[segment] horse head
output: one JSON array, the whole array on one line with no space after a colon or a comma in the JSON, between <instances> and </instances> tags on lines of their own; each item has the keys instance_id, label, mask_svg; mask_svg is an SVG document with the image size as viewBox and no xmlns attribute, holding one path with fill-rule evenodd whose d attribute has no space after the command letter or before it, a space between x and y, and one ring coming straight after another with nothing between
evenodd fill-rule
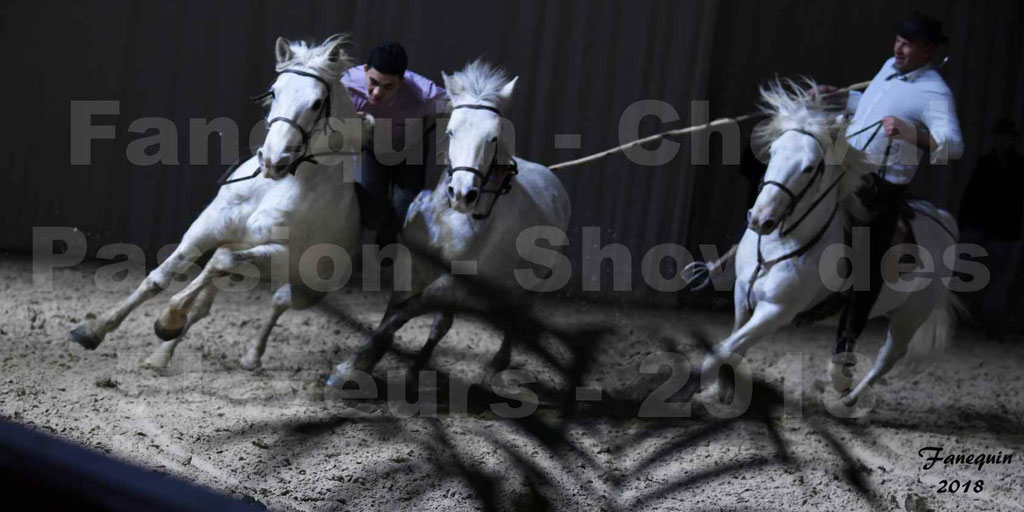
<instances>
[{"instance_id":1,"label":"horse head","mask_svg":"<svg viewBox=\"0 0 1024 512\"><path fill-rule=\"evenodd\" d=\"M793 212L797 205L815 183L821 183L833 153L829 151L834 140L846 140L840 135L845 122L843 118L827 111L817 97L803 91L814 87L813 81L808 81L808 88L800 87L793 81L776 81L761 91L762 110L769 118L754 129L753 140L769 158L767 169L754 205L747 213L748 228L760 235L770 234Z\"/></svg>"},{"instance_id":2,"label":"horse head","mask_svg":"<svg viewBox=\"0 0 1024 512\"><path fill-rule=\"evenodd\" d=\"M461 213L476 214L482 201L482 195L488 192L488 183L500 179L513 162L514 130L500 112L510 104L517 77L509 80L503 71L480 61L475 61L465 68L450 75L442 74L452 105L452 111L446 132L449 142L446 194L452 207Z\"/></svg>"},{"instance_id":3,"label":"horse head","mask_svg":"<svg viewBox=\"0 0 1024 512\"><path fill-rule=\"evenodd\" d=\"M268 132L263 144L257 152L257 159L265 177L276 180L293 173L300 162L312 159L312 140L331 131L332 105L337 113L354 117L354 108L348 95L337 85L341 74L351 61L341 48L346 42L342 35L335 35L316 46L301 41L295 42L279 37L276 43L277 76L269 90L258 98L269 106L267 117Z\"/></svg>"}]
</instances>

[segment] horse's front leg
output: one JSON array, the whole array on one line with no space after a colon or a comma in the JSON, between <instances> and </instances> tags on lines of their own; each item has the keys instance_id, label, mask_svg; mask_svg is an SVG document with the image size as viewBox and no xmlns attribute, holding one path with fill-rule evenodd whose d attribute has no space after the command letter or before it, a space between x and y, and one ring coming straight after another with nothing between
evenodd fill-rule
<instances>
[{"instance_id":1,"label":"horse's front leg","mask_svg":"<svg viewBox=\"0 0 1024 512\"><path fill-rule=\"evenodd\" d=\"M436 346L444 337L450 329L453 322L454 316L451 311L440 311L436 315L427 340L425 344L421 349L417 356L413 369L414 375L428 363Z\"/></svg>"},{"instance_id":2,"label":"horse's front leg","mask_svg":"<svg viewBox=\"0 0 1024 512\"><path fill-rule=\"evenodd\" d=\"M287 252L287 247L277 243L267 243L246 250L234 251L226 247L221 247L216 250L213 256L197 277L187 286L170 300L168 305L155 322L154 330L159 338L166 341L174 339L181 335L187 322L187 314L192 305L193 301L202 289L209 285L214 278L224 276L234 271L243 263L252 263L256 264L262 261L269 261Z\"/></svg>"},{"instance_id":3,"label":"horse's front leg","mask_svg":"<svg viewBox=\"0 0 1024 512\"><path fill-rule=\"evenodd\" d=\"M201 256L211 241L202 236L187 236L169 257L148 275L128 297L115 307L93 319L87 320L71 331L72 338L86 349L92 350L99 346L107 334L115 330L132 311L170 286L175 276L181 274Z\"/></svg>"},{"instance_id":4,"label":"horse's front leg","mask_svg":"<svg viewBox=\"0 0 1024 512\"><path fill-rule=\"evenodd\" d=\"M161 370L166 368L178 345L184 338L191 327L208 315L217 292L217 288L211 284L203 288L200 292L188 314L187 322L181 336L169 341L163 341L143 363L143 367Z\"/></svg>"},{"instance_id":5,"label":"horse's front leg","mask_svg":"<svg viewBox=\"0 0 1024 512\"><path fill-rule=\"evenodd\" d=\"M428 312L429 308L422 295L418 295L401 303L390 306L386 315L379 326L356 352L336 367L326 382L329 387L342 388L347 381L357 381L356 377L358 373L370 373L394 342L394 333L412 319Z\"/></svg>"},{"instance_id":6,"label":"horse's front leg","mask_svg":"<svg viewBox=\"0 0 1024 512\"><path fill-rule=\"evenodd\" d=\"M511 363L511 354L512 346L517 336L512 331L505 331L501 344L498 351L492 358L485 367L481 383L484 388L491 389L495 376L509 367Z\"/></svg>"},{"instance_id":7,"label":"horse's front leg","mask_svg":"<svg viewBox=\"0 0 1024 512\"><path fill-rule=\"evenodd\" d=\"M706 357L702 366L701 376L713 371L718 371L718 392L727 395L731 393L733 382L724 376L719 367L721 363L730 359L733 355L742 356L753 344L791 322L799 308L795 308L768 302L758 302L748 320L728 337L716 346L713 352Z\"/></svg>"}]
</instances>

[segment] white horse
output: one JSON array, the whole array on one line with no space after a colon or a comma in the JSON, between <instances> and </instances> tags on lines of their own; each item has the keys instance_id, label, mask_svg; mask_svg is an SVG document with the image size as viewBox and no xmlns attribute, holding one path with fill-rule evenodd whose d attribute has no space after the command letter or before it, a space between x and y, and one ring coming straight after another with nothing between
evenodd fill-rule
<instances>
[{"instance_id":1,"label":"white horse","mask_svg":"<svg viewBox=\"0 0 1024 512\"><path fill-rule=\"evenodd\" d=\"M202 254L214 251L211 258L195 279L173 296L155 324L156 335L164 341L145 362L146 367L165 368L187 329L208 314L217 290L216 277L256 269L265 277L269 276L274 293L272 313L240 362L247 370L259 367L271 330L282 313L290 308L301 309L316 303L337 282L324 282L316 272L317 259L302 259L309 248L326 243L353 255L361 235L359 211L351 174L357 159L339 148L359 148L369 123L359 121L346 90L338 85L340 75L351 63L342 48L346 38L336 34L317 46L279 38L276 43L276 79L263 98L269 104L267 137L255 156L239 166L229 177L251 179L222 186L214 199L187 230L175 252L147 276L128 298L106 313L86 321L71 332L73 339L87 349L95 349L136 307L170 286L175 277L184 274ZM336 278L348 278L351 268L335 268Z\"/></svg>"},{"instance_id":2,"label":"white horse","mask_svg":"<svg viewBox=\"0 0 1024 512\"><path fill-rule=\"evenodd\" d=\"M735 320L733 333L718 345L702 366L705 373L732 354L741 355L754 344L833 295L818 269L825 248L843 243L848 214L864 213L853 193L867 174L877 170L864 153L845 144L846 118L828 113L818 99L806 96L793 82L776 83L760 92L770 119L754 132L754 142L767 147L770 157L764 185L748 215L749 225L737 250L734 295ZM952 275L952 270L937 262L929 284L918 291L900 291L886 285L872 309L871 317L886 316L890 322L887 337L872 368L854 388L847 361L830 360L829 371L835 391L845 394L841 401L849 406L911 349L915 354L944 348L951 334L956 299L942 280ZM923 201L910 203L917 213L910 225L919 247L940 262L945 249L956 243L957 229L953 216ZM720 379L719 385L728 383L727 379Z\"/></svg>"},{"instance_id":3,"label":"white horse","mask_svg":"<svg viewBox=\"0 0 1024 512\"><path fill-rule=\"evenodd\" d=\"M413 257L412 291L393 293L389 308L377 329L360 349L337 367L328 381L328 385L339 386L356 376L356 372L370 372L392 344L394 333L411 319L442 306L481 305L487 300L449 272L437 269L436 260L461 268L488 287L488 291L499 290L514 300L522 300L524 289L516 282L515 271L525 260L556 271L560 256L555 250L537 248L535 244L517 244L517 238L528 228L539 227L566 232L570 216L570 202L561 181L547 167L513 156L514 133L504 129L501 114L510 104L517 79L508 80L504 72L479 61L475 61L462 70L443 77L453 110L446 131L449 140L447 170L433 190L421 192L410 208L403 230L403 242L421 253ZM452 311L441 309L417 364L424 365L432 350L452 325ZM499 350L487 367L483 381L486 386L495 373L506 368L510 363L512 334L506 333Z\"/></svg>"}]
</instances>

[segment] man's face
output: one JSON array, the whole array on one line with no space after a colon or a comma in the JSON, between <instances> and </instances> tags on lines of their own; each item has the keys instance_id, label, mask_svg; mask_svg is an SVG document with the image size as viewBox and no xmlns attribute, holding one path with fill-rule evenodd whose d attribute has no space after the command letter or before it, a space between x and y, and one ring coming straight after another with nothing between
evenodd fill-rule
<instances>
[{"instance_id":1,"label":"man's face","mask_svg":"<svg viewBox=\"0 0 1024 512\"><path fill-rule=\"evenodd\" d=\"M927 63L935 46L934 44L922 41L912 41L897 35L894 44L894 58L895 56L894 68L901 73L906 73L914 70Z\"/></svg>"},{"instance_id":2,"label":"man's face","mask_svg":"<svg viewBox=\"0 0 1024 512\"><path fill-rule=\"evenodd\" d=\"M394 75L384 74L364 64L364 68L366 72L367 86L370 102L373 104L379 104L388 102L398 90L404 78L400 76Z\"/></svg>"}]
</instances>

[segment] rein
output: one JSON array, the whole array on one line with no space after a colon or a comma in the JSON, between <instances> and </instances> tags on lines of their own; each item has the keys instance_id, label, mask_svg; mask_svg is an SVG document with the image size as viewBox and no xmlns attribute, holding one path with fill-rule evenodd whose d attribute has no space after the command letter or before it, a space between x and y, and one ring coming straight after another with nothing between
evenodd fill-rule
<instances>
[{"instance_id":1,"label":"rein","mask_svg":"<svg viewBox=\"0 0 1024 512\"><path fill-rule=\"evenodd\" d=\"M481 220L486 219L492 214L499 197L510 192L513 177L519 173L515 159L509 156L510 164L497 164L497 149L495 149L495 156L487 170L486 174L474 167L465 166L453 167L447 167L447 181L450 182L454 173L460 171L469 172L480 178L482 183L479 191L480 195L491 194L492 198L485 213L474 213L470 216L475 220ZM461 108L490 111L500 116L502 115L499 109L490 105L476 104L466 104L453 107L453 111ZM496 187L490 189L486 188L495 172L501 177Z\"/></svg>"}]
</instances>

